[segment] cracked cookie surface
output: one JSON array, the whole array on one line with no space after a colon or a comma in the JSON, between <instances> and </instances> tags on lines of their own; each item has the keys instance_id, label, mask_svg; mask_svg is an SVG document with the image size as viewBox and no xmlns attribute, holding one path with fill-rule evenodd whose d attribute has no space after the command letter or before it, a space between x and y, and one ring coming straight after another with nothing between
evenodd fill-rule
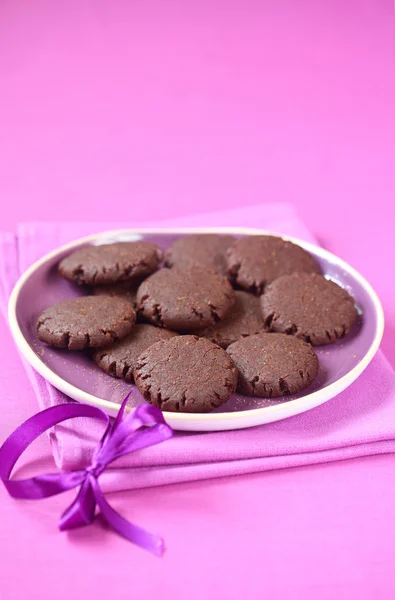
<instances>
[{"instance_id":1,"label":"cracked cookie surface","mask_svg":"<svg viewBox=\"0 0 395 600\"><path fill-rule=\"evenodd\" d=\"M78 284L86 284L90 285L114 283L147 276L156 271L163 257L161 249L154 243L142 241L135 242L123 242L94 246L87 246L72 253L63 259L59 264L59 273L64 277L74 281Z\"/></svg>"},{"instance_id":2,"label":"cracked cookie surface","mask_svg":"<svg viewBox=\"0 0 395 600\"><path fill-rule=\"evenodd\" d=\"M227 272L226 259L226 250L237 240L234 236L223 234L192 234L187 236L181 237L172 244L165 253L165 265L170 268L174 267L183 268L187 268L193 264L198 264L210 268L219 274L225 276Z\"/></svg>"},{"instance_id":3,"label":"cracked cookie surface","mask_svg":"<svg viewBox=\"0 0 395 600\"><path fill-rule=\"evenodd\" d=\"M118 297L128 301L135 307L136 305L136 298L138 286L142 282L126 281L116 283L112 284L92 286L90 291L92 295Z\"/></svg>"},{"instance_id":4,"label":"cracked cookie surface","mask_svg":"<svg viewBox=\"0 0 395 600\"><path fill-rule=\"evenodd\" d=\"M263 292L265 286L281 276L297 272L320 273L320 267L312 255L299 246L281 238L267 235L268 236L247 236L236 241L227 251L228 276L232 282L247 291L259 295Z\"/></svg>"},{"instance_id":5,"label":"cracked cookie surface","mask_svg":"<svg viewBox=\"0 0 395 600\"><path fill-rule=\"evenodd\" d=\"M105 347L129 334L134 326L136 315L132 305L127 301L117 298L112 298L105 296L84 296L71 300L67 300L56 304L44 310L39 317L36 324L38 337L41 341L58 348L66 348L70 350L81 350L85 348Z\"/></svg>"},{"instance_id":6,"label":"cracked cookie surface","mask_svg":"<svg viewBox=\"0 0 395 600\"><path fill-rule=\"evenodd\" d=\"M145 399L149 402L165 411L195 413L205 413L225 403L236 390L238 373L230 356L222 349L204 338L190 335L173 337L169 340L157 342L139 356L134 372L134 379L139 390Z\"/></svg>"},{"instance_id":7,"label":"cracked cookie surface","mask_svg":"<svg viewBox=\"0 0 395 600\"><path fill-rule=\"evenodd\" d=\"M113 344L109 348L96 350L92 353L92 357L96 364L106 373L114 377L122 378L129 382L133 382L133 370L137 363L138 357L153 344L159 341L169 339L179 335L172 331L146 324L136 324L129 335Z\"/></svg>"},{"instance_id":8,"label":"cracked cookie surface","mask_svg":"<svg viewBox=\"0 0 395 600\"><path fill-rule=\"evenodd\" d=\"M335 283L320 275L312 274L294 274L279 278L268 287L261 299L261 306L265 324L270 330L294 335L314 345L330 344L347 335L351 328L357 316L354 300L348 292Z\"/></svg>"},{"instance_id":9,"label":"cracked cookie surface","mask_svg":"<svg viewBox=\"0 0 395 600\"><path fill-rule=\"evenodd\" d=\"M299 392L310 385L318 373L318 359L312 347L304 341L294 337L278 333L262 333L242 339L229 346L227 350L239 372L238 386L237 390L242 394L259 397L271 398L290 395Z\"/></svg>"},{"instance_id":10,"label":"cracked cookie surface","mask_svg":"<svg viewBox=\"0 0 395 600\"><path fill-rule=\"evenodd\" d=\"M176 268L160 270L144 281L140 286L137 293L137 306L139 311L149 320L156 325L178 331L192 331L213 324L226 316L235 302L235 292L225 277L220 276L213 271L202 266L194 265L184 270Z\"/></svg>"},{"instance_id":11,"label":"cracked cookie surface","mask_svg":"<svg viewBox=\"0 0 395 600\"><path fill-rule=\"evenodd\" d=\"M236 301L226 317L222 320L211 326L196 332L196 335L206 338L223 348L225 348L239 339L262 332L264 327L259 298L253 295L243 291L235 291Z\"/></svg>"}]
</instances>

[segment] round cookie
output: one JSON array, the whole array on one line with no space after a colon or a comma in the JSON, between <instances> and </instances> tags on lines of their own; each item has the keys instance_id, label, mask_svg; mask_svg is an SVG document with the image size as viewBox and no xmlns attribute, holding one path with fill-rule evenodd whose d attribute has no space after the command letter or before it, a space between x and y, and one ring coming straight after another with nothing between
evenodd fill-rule
<instances>
[{"instance_id":1,"label":"round cookie","mask_svg":"<svg viewBox=\"0 0 395 600\"><path fill-rule=\"evenodd\" d=\"M104 285L92 286L91 291L92 295L116 297L126 300L136 307L136 300L138 285L131 281L118 282L120 283Z\"/></svg>"},{"instance_id":2,"label":"round cookie","mask_svg":"<svg viewBox=\"0 0 395 600\"><path fill-rule=\"evenodd\" d=\"M59 272L62 276L79 284L95 285L100 284L108 284L147 276L156 271L163 257L162 252L158 246L150 242L138 241L136 242L121 242L96 246L92 245L81 248L63 259L59 265Z\"/></svg>"},{"instance_id":3,"label":"round cookie","mask_svg":"<svg viewBox=\"0 0 395 600\"><path fill-rule=\"evenodd\" d=\"M311 384L318 372L318 359L311 346L302 340L284 334L268 333L260 333L240 340L229 346L227 350L239 372L238 391L244 395L270 398L293 394L299 392Z\"/></svg>"},{"instance_id":4,"label":"round cookie","mask_svg":"<svg viewBox=\"0 0 395 600\"><path fill-rule=\"evenodd\" d=\"M71 300L67 300L54 305L44 310L37 320L37 332L39 340L58 348L67 348L71 350L80 350L90 347L104 347L129 334L135 322L136 315L131 303L118 298L111 298L107 296L84 296Z\"/></svg>"},{"instance_id":5,"label":"round cookie","mask_svg":"<svg viewBox=\"0 0 395 600\"><path fill-rule=\"evenodd\" d=\"M183 268L187 268L193 264L198 264L208 267L224 277L227 273L226 256L226 252L230 245L236 241L234 237L226 234L222 235L218 234L191 234L180 238L173 243L165 253L165 265L170 268L174 267Z\"/></svg>"},{"instance_id":6,"label":"round cookie","mask_svg":"<svg viewBox=\"0 0 395 600\"><path fill-rule=\"evenodd\" d=\"M294 335L314 345L329 344L346 335L350 330L356 318L357 314L353 298L348 292L335 283L320 275L314 274L295 274L279 278L268 287L261 299L261 306L265 324L270 330Z\"/></svg>"},{"instance_id":7,"label":"round cookie","mask_svg":"<svg viewBox=\"0 0 395 600\"><path fill-rule=\"evenodd\" d=\"M263 292L265 286L281 276L297 272L320 273L320 268L314 257L298 245L274 236L255 236L251 235L237 240L227 251L228 274L231 281L243 289L259 295Z\"/></svg>"},{"instance_id":8,"label":"round cookie","mask_svg":"<svg viewBox=\"0 0 395 600\"><path fill-rule=\"evenodd\" d=\"M135 383L145 399L165 411L195 413L205 413L225 403L236 390L238 373L229 355L222 349L204 338L188 335L175 337L169 340L157 342L139 356L134 372Z\"/></svg>"},{"instance_id":9,"label":"round cookie","mask_svg":"<svg viewBox=\"0 0 395 600\"><path fill-rule=\"evenodd\" d=\"M92 354L92 358L101 369L106 373L114 377L122 378L129 382L133 382L133 370L136 365L138 356L153 344L159 341L169 339L179 335L172 331L146 324L136 324L129 335L122 339L116 342L108 348L95 350Z\"/></svg>"},{"instance_id":10,"label":"round cookie","mask_svg":"<svg viewBox=\"0 0 395 600\"><path fill-rule=\"evenodd\" d=\"M223 348L225 348L239 339L262 332L264 327L259 298L243 291L235 291L236 301L225 318L217 323L202 330L197 331L196 335L204 337Z\"/></svg>"},{"instance_id":11,"label":"round cookie","mask_svg":"<svg viewBox=\"0 0 395 600\"><path fill-rule=\"evenodd\" d=\"M225 317L235 302L235 294L226 278L218 275L213 271L198 265L194 265L184 270L176 268L160 270L144 281L140 286L137 293L137 305L140 312L149 320L159 326L179 331L192 331L214 323Z\"/></svg>"}]
</instances>

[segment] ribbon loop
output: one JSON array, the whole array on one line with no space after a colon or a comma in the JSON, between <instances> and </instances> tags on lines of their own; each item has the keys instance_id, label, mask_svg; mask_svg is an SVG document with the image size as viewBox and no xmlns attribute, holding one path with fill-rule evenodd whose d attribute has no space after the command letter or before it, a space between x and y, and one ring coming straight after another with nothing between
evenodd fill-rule
<instances>
[{"instance_id":1,"label":"ribbon loop","mask_svg":"<svg viewBox=\"0 0 395 600\"><path fill-rule=\"evenodd\" d=\"M148 405L139 406L124 417L127 402L130 393L123 401L116 419L112 425L107 414L97 407L75 403L69 403L47 409L33 416L20 426L9 436L0 449L0 476L9 494L14 498L37 499L48 497L79 486L79 491L74 501L65 511L58 522L61 531L91 524L95 517L96 506L100 508L101 515L112 528L125 538L159 556L163 553L164 547L162 539L145 531L122 517L106 501L100 489L97 479L109 464L124 454L145 448L170 438L173 434L171 428L165 423L162 413L158 408ZM91 465L83 470L66 473L45 474L23 480L11 480L10 475L15 464L21 455L32 442L49 428L65 420L81 416L99 418L107 424L106 430L95 451Z\"/></svg>"}]
</instances>

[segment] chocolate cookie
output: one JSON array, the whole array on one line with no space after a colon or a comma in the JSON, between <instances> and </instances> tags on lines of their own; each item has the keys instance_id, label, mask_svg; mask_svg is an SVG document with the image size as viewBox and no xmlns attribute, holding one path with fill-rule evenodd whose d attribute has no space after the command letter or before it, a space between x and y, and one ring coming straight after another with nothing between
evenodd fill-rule
<instances>
[{"instance_id":1,"label":"chocolate cookie","mask_svg":"<svg viewBox=\"0 0 395 600\"><path fill-rule=\"evenodd\" d=\"M227 271L226 258L226 251L231 244L235 242L235 238L231 235L209 234L193 234L180 238L171 245L165 253L165 266L170 267L186 268L194 264L199 264L207 267L222 275L226 275Z\"/></svg>"},{"instance_id":2,"label":"chocolate cookie","mask_svg":"<svg viewBox=\"0 0 395 600\"><path fill-rule=\"evenodd\" d=\"M311 384L318 372L318 360L311 346L302 340L284 334L268 333L260 333L240 340L229 346L227 350L239 372L238 391L244 395L270 398L297 393Z\"/></svg>"},{"instance_id":3,"label":"chocolate cookie","mask_svg":"<svg viewBox=\"0 0 395 600\"><path fill-rule=\"evenodd\" d=\"M279 277L297 272L320 273L320 268L313 256L299 246L294 244L279 237L269 236L255 236L251 235L237 240L227 251L228 274L231 281L247 291L260 295L263 291L265 286Z\"/></svg>"},{"instance_id":4,"label":"chocolate cookie","mask_svg":"<svg viewBox=\"0 0 395 600\"><path fill-rule=\"evenodd\" d=\"M138 285L141 283L136 284L132 281L124 281L117 283L113 284L93 286L91 289L91 293L94 295L103 296L118 297L125 300L129 302L134 306L136 306L136 300Z\"/></svg>"},{"instance_id":5,"label":"chocolate cookie","mask_svg":"<svg viewBox=\"0 0 395 600\"><path fill-rule=\"evenodd\" d=\"M226 316L235 301L235 294L227 279L204 267L198 265L194 265L184 270L176 268L172 269L162 269L145 280L140 286L137 293L137 302L138 308L147 319L159 326L179 331L192 331L214 323Z\"/></svg>"},{"instance_id":6,"label":"chocolate cookie","mask_svg":"<svg viewBox=\"0 0 395 600\"><path fill-rule=\"evenodd\" d=\"M94 285L99 284L108 284L147 276L156 271L163 257L162 252L156 244L143 241L135 242L121 242L110 244L94 246L87 246L74 252L62 260L59 265L59 271L61 275L80 284Z\"/></svg>"},{"instance_id":7,"label":"chocolate cookie","mask_svg":"<svg viewBox=\"0 0 395 600\"><path fill-rule=\"evenodd\" d=\"M150 325L146 324L135 325L131 333L123 339L116 342L108 348L95 350L92 355L93 359L100 368L108 374L114 377L122 378L129 382L133 382L133 370L136 365L137 359L141 353L148 349L151 345L159 341L169 339L178 335L177 333Z\"/></svg>"},{"instance_id":8,"label":"chocolate cookie","mask_svg":"<svg viewBox=\"0 0 395 600\"><path fill-rule=\"evenodd\" d=\"M37 332L40 340L58 348L67 348L71 350L79 350L89 347L104 347L129 334L135 322L136 315L132 306L129 302L116 298L112 298L105 296L85 296L71 300L67 300L54 305L43 311L37 321Z\"/></svg>"},{"instance_id":9,"label":"chocolate cookie","mask_svg":"<svg viewBox=\"0 0 395 600\"><path fill-rule=\"evenodd\" d=\"M230 357L224 350L205 339L188 335L175 337L169 340L157 342L139 356L134 372L135 383L145 399L165 411L196 413L208 412L226 402L236 389L238 374Z\"/></svg>"},{"instance_id":10,"label":"chocolate cookie","mask_svg":"<svg viewBox=\"0 0 395 600\"><path fill-rule=\"evenodd\" d=\"M357 316L354 300L348 292L335 283L317 274L295 274L279 278L268 287L261 299L261 304L265 325L273 331L292 334L314 345L329 344L346 335L350 330Z\"/></svg>"},{"instance_id":11,"label":"chocolate cookie","mask_svg":"<svg viewBox=\"0 0 395 600\"><path fill-rule=\"evenodd\" d=\"M263 318L261 311L259 298L243 291L235 291L236 301L225 318L214 325L198 331L195 334L204 337L223 348L225 348L241 338L260 333L264 328Z\"/></svg>"}]
</instances>

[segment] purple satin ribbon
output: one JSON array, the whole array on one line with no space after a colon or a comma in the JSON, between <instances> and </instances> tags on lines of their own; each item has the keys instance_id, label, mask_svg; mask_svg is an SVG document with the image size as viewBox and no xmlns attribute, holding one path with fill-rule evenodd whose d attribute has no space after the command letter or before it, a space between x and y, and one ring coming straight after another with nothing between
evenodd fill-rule
<instances>
[{"instance_id":1,"label":"purple satin ribbon","mask_svg":"<svg viewBox=\"0 0 395 600\"><path fill-rule=\"evenodd\" d=\"M76 403L72 403L51 407L33 416L16 429L8 438L0 449L0 477L11 496L15 498L32 499L40 499L55 495L80 485L77 497L61 516L59 524L60 530L67 530L91 524L95 517L95 510L98 505L103 519L119 534L134 543L158 556L163 555L164 545L161 537L149 533L126 520L111 507L105 499L98 484L98 477L111 462L123 455L161 442L170 438L173 434L172 429L165 423L162 413L158 408L148 405L139 406L123 418L129 394L123 402L115 420L112 424L107 414L97 407ZM90 417L99 418L107 424L106 430L94 453L92 464L87 468L72 472L45 474L23 480L9 480L13 468L20 456L33 441L52 426L68 419L77 417Z\"/></svg>"}]
</instances>

